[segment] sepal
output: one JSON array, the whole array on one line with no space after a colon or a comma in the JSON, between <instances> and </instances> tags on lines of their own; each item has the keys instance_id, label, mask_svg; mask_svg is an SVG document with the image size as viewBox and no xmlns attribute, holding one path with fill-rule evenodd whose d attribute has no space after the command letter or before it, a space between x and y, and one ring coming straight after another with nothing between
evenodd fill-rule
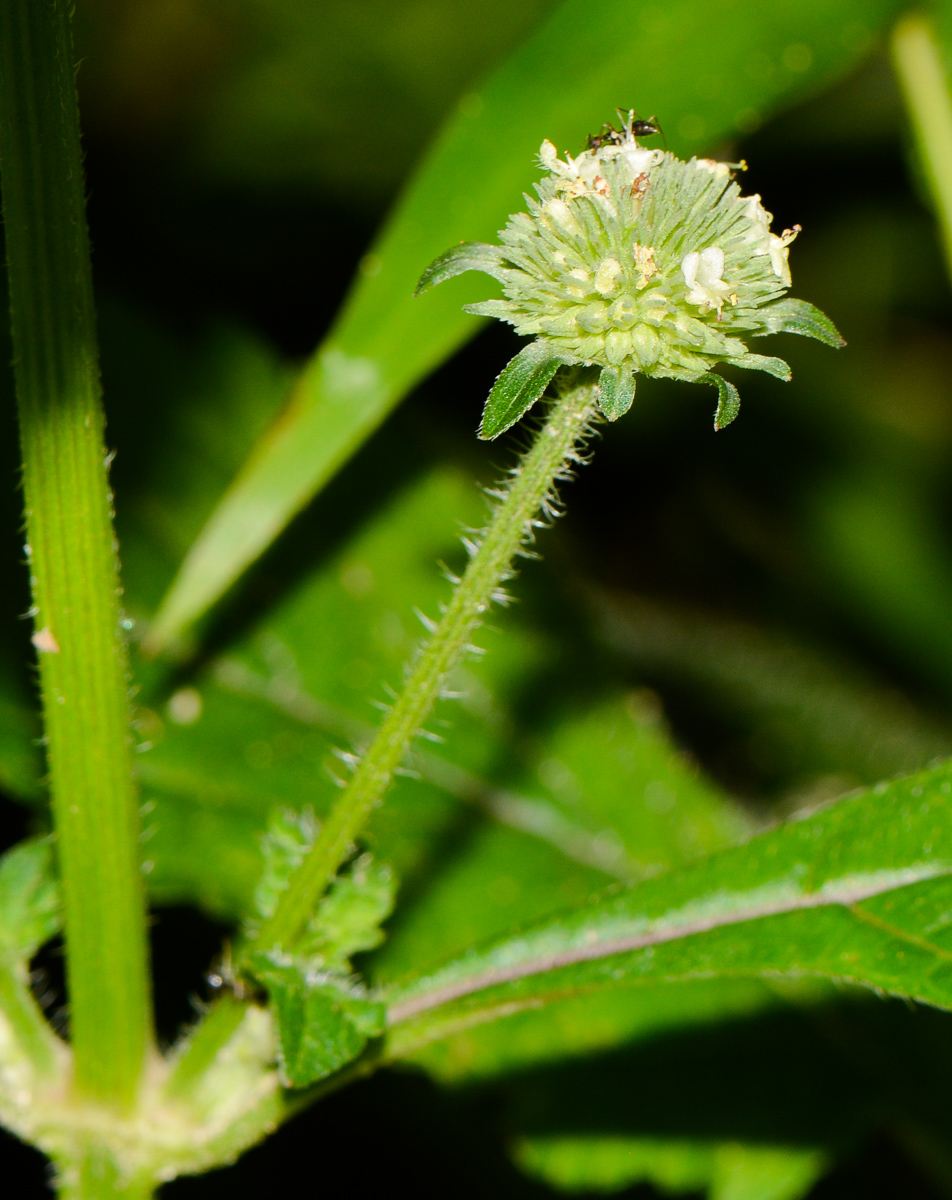
<instances>
[{"instance_id":1,"label":"sepal","mask_svg":"<svg viewBox=\"0 0 952 1200\"><path fill-rule=\"evenodd\" d=\"M517 423L541 396L564 360L553 352L550 345L543 339L537 339L527 345L510 361L497 378L484 408L478 436L484 440L492 440Z\"/></svg>"}]
</instances>

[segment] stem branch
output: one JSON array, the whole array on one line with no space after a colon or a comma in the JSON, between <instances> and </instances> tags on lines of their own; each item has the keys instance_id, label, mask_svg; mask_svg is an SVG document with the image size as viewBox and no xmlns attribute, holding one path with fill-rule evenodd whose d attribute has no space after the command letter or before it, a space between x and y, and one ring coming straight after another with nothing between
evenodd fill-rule
<instances>
[{"instance_id":1,"label":"stem branch","mask_svg":"<svg viewBox=\"0 0 952 1200\"><path fill-rule=\"evenodd\" d=\"M529 539L541 508L547 510L554 486L577 456L576 449L589 430L597 402L597 386L591 382L574 382L550 408L548 418L514 474L438 626L420 654L403 689L321 829L318 839L294 876L272 917L264 924L255 942L259 947L290 946L304 928L321 895L352 848L353 841L388 788L393 775L438 699L444 680L466 652L473 633L511 569L512 559Z\"/></svg>"},{"instance_id":2,"label":"stem branch","mask_svg":"<svg viewBox=\"0 0 952 1200\"><path fill-rule=\"evenodd\" d=\"M67 0L4 0L0 7L0 156L30 566L51 794L64 903L71 1032L78 1094L123 1110L133 1106L151 1037L144 900L138 860L138 806L132 777L126 655L120 627L118 574L108 486L72 45Z\"/></svg>"}]
</instances>

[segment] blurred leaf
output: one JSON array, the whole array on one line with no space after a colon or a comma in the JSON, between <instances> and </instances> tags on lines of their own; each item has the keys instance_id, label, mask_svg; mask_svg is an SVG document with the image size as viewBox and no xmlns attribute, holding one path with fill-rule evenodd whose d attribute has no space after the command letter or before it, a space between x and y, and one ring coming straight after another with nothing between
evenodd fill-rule
<instances>
[{"instance_id":1,"label":"blurred leaf","mask_svg":"<svg viewBox=\"0 0 952 1200\"><path fill-rule=\"evenodd\" d=\"M810 499L809 530L816 553L836 587L835 597L880 640L889 653L903 660L946 695L952 694L952 563L938 516L915 482L877 474L866 477L838 478L816 488Z\"/></svg>"},{"instance_id":2,"label":"blurred leaf","mask_svg":"<svg viewBox=\"0 0 952 1200\"><path fill-rule=\"evenodd\" d=\"M807 1192L825 1168L824 1156L813 1150L728 1143L711 1143L655 1139L594 1136L524 1139L516 1143L514 1154L519 1165L530 1174L563 1191L613 1193L645 1181L668 1193L706 1192L711 1200L796 1200Z\"/></svg>"},{"instance_id":3,"label":"blurred leaf","mask_svg":"<svg viewBox=\"0 0 952 1200\"><path fill-rule=\"evenodd\" d=\"M35 838L21 843L5 854L0 861L0 957L6 965L28 961L42 945L61 929L61 913L59 889L54 875L52 844L50 838Z\"/></svg>"},{"instance_id":4,"label":"blurred leaf","mask_svg":"<svg viewBox=\"0 0 952 1200\"><path fill-rule=\"evenodd\" d=\"M833 978L946 1007L952 1006L947 947L952 841L948 832L952 769L945 765L873 790L690 867L675 871L459 958L431 974L388 989L393 1054L399 1055L436 1038L567 994L631 983L714 976L812 975Z\"/></svg>"},{"instance_id":5,"label":"blurred leaf","mask_svg":"<svg viewBox=\"0 0 952 1200\"><path fill-rule=\"evenodd\" d=\"M596 610L606 644L624 655L657 686L689 692L693 704L702 708L709 719L721 723L721 746L739 729L748 745L753 744L760 764L781 784L803 796L819 785L839 791L920 768L952 751L952 732L915 707L907 698L829 648L815 647L777 629L765 629L699 611L637 598L596 596Z\"/></svg>"},{"instance_id":6,"label":"blurred leaf","mask_svg":"<svg viewBox=\"0 0 952 1200\"><path fill-rule=\"evenodd\" d=\"M209 607L361 443L405 393L477 329L477 322L460 311L462 302L479 298L464 280L414 301L411 294L425 266L458 240L487 240L519 204L520 192L530 180L532 157L544 137L573 148L614 109L621 93L637 78L637 106L661 114L675 150L688 152L757 125L765 113L814 90L854 63L874 33L899 6L891 0L779 0L767 8L750 0L684 0L647 10L626 0L567 0L479 91L463 100L362 266L362 275L335 327L298 382L290 408L258 446L189 553L151 628L152 649L164 648ZM569 47L571 69L552 71L552 64L564 61ZM700 85L716 62L716 86Z\"/></svg>"}]
</instances>

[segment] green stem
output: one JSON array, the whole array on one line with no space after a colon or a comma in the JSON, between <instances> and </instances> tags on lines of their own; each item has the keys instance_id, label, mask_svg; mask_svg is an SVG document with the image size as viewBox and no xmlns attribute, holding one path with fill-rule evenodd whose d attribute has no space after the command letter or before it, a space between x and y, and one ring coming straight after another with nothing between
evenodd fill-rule
<instances>
[{"instance_id":1,"label":"green stem","mask_svg":"<svg viewBox=\"0 0 952 1200\"><path fill-rule=\"evenodd\" d=\"M419 656L402 691L328 817L311 852L294 875L273 916L263 926L255 944L262 947L290 946L305 926L317 902L352 847L355 838L386 791L394 773L437 701L445 678L465 654L472 635L509 572L513 558L532 535L533 524L551 496L554 485L576 457L576 449L589 428L596 409L597 387L591 382L577 382L550 406L548 418L511 480L437 628Z\"/></svg>"},{"instance_id":2,"label":"green stem","mask_svg":"<svg viewBox=\"0 0 952 1200\"><path fill-rule=\"evenodd\" d=\"M900 20L895 29L892 41L892 58L905 100L938 220L948 269L952 276L952 93L932 22L924 15L911 15Z\"/></svg>"},{"instance_id":3,"label":"green stem","mask_svg":"<svg viewBox=\"0 0 952 1200\"><path fill-rule=\"evenodd\" d=\"M120 626L118 573L107 476L73 56L67 0L4 0L0 7L0 157L30 565L52 805L64 902L67 975L76 1086L79 1094L125 1110L134 1104L151 1037L144 898L138 859L138 803L132 779L126 656Z\"/></svg>"}]
</instances>

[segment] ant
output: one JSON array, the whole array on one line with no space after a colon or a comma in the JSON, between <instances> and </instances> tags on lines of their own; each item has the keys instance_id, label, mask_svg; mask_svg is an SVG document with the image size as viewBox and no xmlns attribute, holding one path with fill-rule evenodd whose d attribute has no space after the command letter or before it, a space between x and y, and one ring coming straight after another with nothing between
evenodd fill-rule
<instances>
[{"instance_id":1,"label":"ant","mask_svg":"<svg viewBox=\"0 0 952 1200\"><path fill-rule=\"evenodd\" d=\"M633 109L625 110L618 108L616 112L622 128L617 129L607 124L603 126L603 132L588 136L586 149L597 150L606 145L621 145L624 141L639 137L645 137L661 133L661 128L654 116L646 120L638 118Z\"/></svg>"}]
</instances>

